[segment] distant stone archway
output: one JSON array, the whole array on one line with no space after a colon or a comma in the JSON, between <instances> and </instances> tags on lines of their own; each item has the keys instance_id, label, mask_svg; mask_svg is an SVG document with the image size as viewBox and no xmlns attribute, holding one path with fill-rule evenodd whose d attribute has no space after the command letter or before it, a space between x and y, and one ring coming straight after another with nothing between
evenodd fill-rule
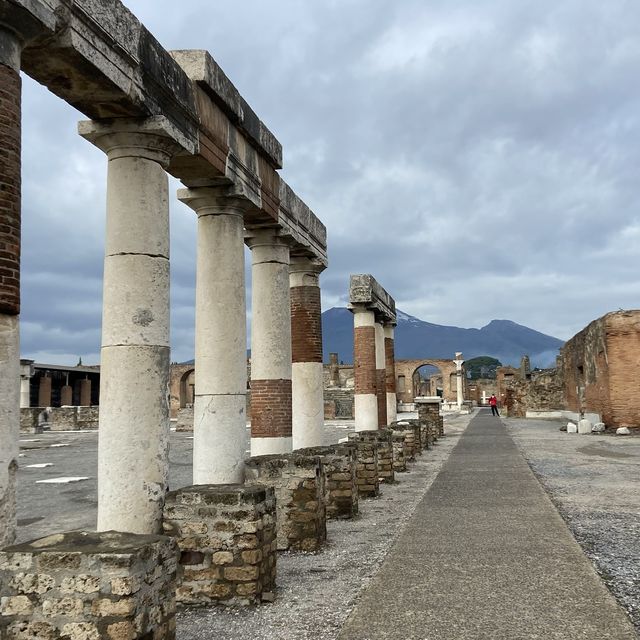
<instances>
[{"instance_id":1,"label":"distant stone archway","mask_svg":"<svg viewBox=\"0 0 640 640\"><path fill-rule=\"evenodd\" d=\"M438 369L442 376L442 396L444 401L449 402L456 402L457 398L456 389L456 366L452 359L440 359L424 358L426 359L396 360L395 367L397 386L398 401L405 403L412 403L416 395L413 382L414 376L418 370L425 365L429 365ZM464 396L466 399L466 382L463 364L463 390Z\"/></svg>"}]
</instances>

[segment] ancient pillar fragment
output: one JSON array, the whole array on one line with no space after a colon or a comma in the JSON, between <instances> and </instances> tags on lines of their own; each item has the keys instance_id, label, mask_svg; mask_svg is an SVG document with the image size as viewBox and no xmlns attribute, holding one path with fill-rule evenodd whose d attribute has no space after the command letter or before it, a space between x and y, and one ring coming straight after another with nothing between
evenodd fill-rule
<instances>
[{"instance_id":1,"label":"ancient pillar fragment","mask_svg":"<svg viewBox=\"0 0 640 640\"><path fill-rule=\"evenodd\" d=\"M330 353L329 356L330 378L330 386L335 387L340 387L340 379L339 366L338 353Z\"/></svg>"},{"instance_id":2,"label":"ancient pillar fragment","mask_svg":"<svg viewBox=\"0 0 640 640\"><path fill-rule=\"evenodd\" d=\"M38 407L47 407L51 405L52 393L52 380L49 374L47 373L39 379L38 400Z\"/></svg>"},{"instance_id":3,"label":"ancient pillar fragment","mask_svg":"<svg viewBox=\"0 0 640 640\"><path fill-rule=\"evenodd\" d=\"M377 430L379 425L376 375L376 325L374 312L363 306L354 305L352 309L354 316L354 381L355 385L354 396L355 430L358 431Z\"/></svg>"},{"instance_id":4,"label":"ancient pillar fragment","mask_svg":"<svg viewBox=\"0 0 640 640\"><path fill-rule=\"evenodd\" d=\"M80 406L91 406L92 390L91 380L88 377L80 381Z\"/></svg>"},{"instance_id":5,"label":"ancient pillar fragment","mask_svg":"<svg viewBox=\"0 0 640 640\"><path fill-rule=\"evenodd\" d=\"M464 362L461 352L456 352L455 356L455 360L453 361L456 366L456 395L458 409L462 407L464 399L463 394L463 375L462 366Z\"/></svg>"},{"instance_id":6,"label":"ancient pillar fragment","mask_svg":"<svg viewBox=\"0 0 640 640\"><path fill-rule=\"evenodd\" d=\"M195 346L196 377L194 407L193 484L231 484L244 482L244 461L246 446L246 399L247 377L246 354L246 313L244 259L244 230L243 215L246 209L245 201L239 198L229 197L224 189L211 187L178 190L178 198L194 209L198 217L196 291Z\"/></svg>"},{"instance_id":7,"label":"ancient pillar fragment","mask_svg":"<svg viewBox=\"0 0 640 640\"><path fill-rule=\"evenodd\" d=\"M387 423L390 424L396 421L397 417L397 404L396 387L395 364L394 337L394 325L387 322L384 326L385 367L385 380L386 396L387 418Z\"/></svg>"},{"instance_id":8,"label":"ancient pillar fragment","mask_svg":"<svg viewBox=\"0 0 640 640\"><path fill-rule=\"evenodd\" d=\"M288 452L292 450L292 368L291 319L289 273L289 246L275 229L254 230L246 241L251 250L252 258L252 321L251 344L251 456Z\"/></svg>"},{"instance_id":9,"label":"ancient pillar fragment","mask_svg":"<svg viewBox=\"0 0 640 640\"><path fill-rule=\"evenodd\" d=\"M376 321L374 326L375 330L376 371L376 387L378 420L378 427L384 427L387 423L387 408L386 385L385 343L385 337L384 328L381 322Z\"/></svg>"},{"instance_id":10,"label":"ancient pillar fragment","mask_svg":"<svg viewBox=\"0 0 640 640\"><path fill-rule=\"evenodd\" d=\"M322 337L321 314L321 297L319 283L319 274L325 267L312 259L304 257L293 257L289 266L290 279L292 362L292 445L294 450L305 447L321 446L323 439L324 414L323 393Z\"/></svg>"},{"instance_id":11,"label":"ancient pillar fragment","mask_svg":"<svg viewBox=\"0 0 640 640\"><path fill-rule=\"evenodd\" d=\"M73 403L73 390L71 386L67 384L62 387L60 393L60 402L61 406L71 406Z\"/></svg>"},{"instance_id":12,"label":"ancient pillar fragment","mask_svg":"<svg viewBox=\"0 0 640 640\"><path fill-rule=\"evenodd\" d=\"M168 181L165 169L171 157L179 148L172 136L171 126L161 117L143 121L118 120L113 125L82 121L79 126L80 133L108 155L107 213L104 270L98 468L98 530L115 530L136 533L154 533L160 531L164 498L168 486L169 384L170 347L169 342L169 226Z\"/></svg>"}]
</instances>

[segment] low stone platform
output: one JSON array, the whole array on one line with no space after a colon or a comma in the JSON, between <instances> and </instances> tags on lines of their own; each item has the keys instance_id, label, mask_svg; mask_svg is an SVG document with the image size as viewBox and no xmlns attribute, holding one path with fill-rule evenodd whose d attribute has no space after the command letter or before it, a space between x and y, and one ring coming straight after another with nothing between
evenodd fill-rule
<instances>
[{"instance_id":1,"label":"low stone platform","mask_svg":"<svg viewBox=\"0 0 640 640\"><path fill-rule=\"evenodd\" d=\"M175 592L178 548L170 537L141 535L113 532L92 532L76 531L51 535L45 538L6 548L0 552L0 637L4 640L25 640L35 638L46 640L85 640L139 638L162 640L175 638Z\"/></svg>"},{"instance_id":2,"label":"low stone platform","mask_svg":"<svg viewBox=\"0 0 640 640\"><path fill-rule=\"evenodd\" d=\"M186 604L206 604L245 605L259 603L265 598L271 599L275 587L276 569L276 551L275 496L272 487L236 485L198 485L186 487L169 493L165 501L163 525L165 532L175 538L181 551L177 578L178 586L176 595L178 602Z\"/></svg>"},{"instance_id":3,"label":"low stone platform","mask_svg":"<svg viewBox=\"0 0 640 640\"><path fill-rule=\"evenodd\" d=\"M247 485L262 484L274 488L276 499L277 550L317 551L326 541L325 475L321 456L294 453L278 454L250 457L245 462L245 480Z\"/></svg>"}]
</instances>

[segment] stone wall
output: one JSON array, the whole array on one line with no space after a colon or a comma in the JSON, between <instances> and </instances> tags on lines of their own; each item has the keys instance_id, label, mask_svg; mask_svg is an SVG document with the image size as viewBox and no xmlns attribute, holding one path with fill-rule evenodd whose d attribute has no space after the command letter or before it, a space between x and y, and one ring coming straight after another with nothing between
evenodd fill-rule
<instances>
[{"instance_id":1,"label":"stone wall","mask_svg":"<svg viewBox=\"0 0 640 640\"><path fill-rule=\"evenodd\" d=\"M352 419L354 416L354 389L340 388L330 388L324 390L325 414L325 419Z\"/></svg>"},{"instance_id":2,"label":"stone wall","mask_svg":"<svg viewBox=\"0 0 640 640\"><path fill-rule=\"evenodd\" d=\"M0 638L15 639L39 638L44 639L72 638L86 640L136 638L173 639L175 635L175 603L177 547L173 539L162 536L149 536L112 532L76 532L53 534L42 539L4 549L0 554Z\"/></svg>"},{"instance_id":3,"label":"stone wall","mask_svg":"<svg viewBox=\"0 0 640 640\"><path fill-rule=\"evenodd\" d=\"M640 427L640 391L637 382L640 377L640 310L633 310L610 313L594 321L568 341L562 349L562 367L564 379L564 401L566 409L577 412L599 413L607 427L617 427L621 426Z\"/></svg>"},{"instance_id":4,"label":"stone wall","mask_svg":"<svg viewBox=\"0 0 640 640\"><path fill-rule=\"evenodd\" d=\"M532 371L529 379L514 377L505 387L504 405L510 417L526 417L527 411L556 411L563 408L564 400L564 390L562 370L556 369L546 369L548 370Z\"/></svg>"},{"instance_id":5,"label":"stone wall","mask_svg":"<svg viewBox=\"0 0 640 640\"><path fill-rule=\"evenodd\" d=\"M97 429L99 421L99 407L95 406L88 407L78 406L67 406L63 407L52 407L44 414L46 407L40 407L20 408L20 427L22 433L35 433L43 430L58 431L72 431Z\"/></svg>"}]
</instances>

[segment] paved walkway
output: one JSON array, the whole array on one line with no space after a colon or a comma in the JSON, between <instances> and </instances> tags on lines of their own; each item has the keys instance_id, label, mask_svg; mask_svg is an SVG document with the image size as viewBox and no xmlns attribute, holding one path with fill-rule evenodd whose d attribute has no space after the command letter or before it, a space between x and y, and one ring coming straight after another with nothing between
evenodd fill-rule
<instances>
[{"instance_id":1,"label":"paved walkway","mask_svg":"<svg viewBox=\"0 0 640 640\"><path fill-rule=\"evenodd\" d=\"M474 418L345 625L339 638L343 640L409 639L450 640L484 639L499 640L540 639L637 640L634 628L605 587L528 466L501 421L485 409Z\"/></svg>"}]
</instances>

